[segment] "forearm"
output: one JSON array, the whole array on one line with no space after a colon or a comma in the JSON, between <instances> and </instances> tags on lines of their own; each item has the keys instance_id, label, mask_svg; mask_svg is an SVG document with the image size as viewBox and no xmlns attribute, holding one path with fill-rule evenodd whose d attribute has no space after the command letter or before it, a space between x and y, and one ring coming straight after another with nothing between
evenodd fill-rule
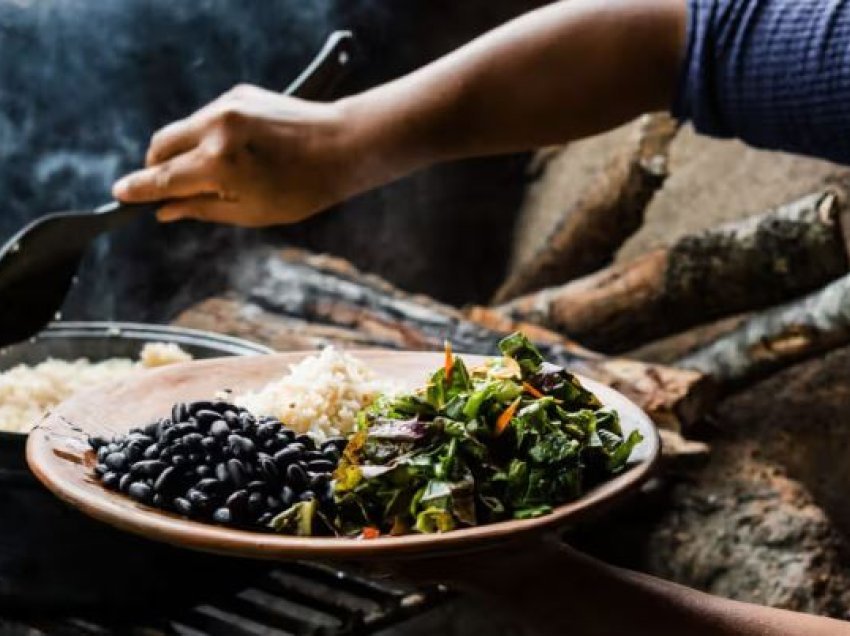
<instances>
[{"instance_id":1,"label":"forearm","mask_svg":"<svg viewBox=\"0 0 850 636\"><path fill-rule=\"evenodd\" d=\"M543 635L573 633L588 636L626 633L651 636L770 636L835 636L850 635L850 624L830 619L732 601L712 596L646 575L612 567L563 547L550 547L546 551L533 553L533 561L523 564L518 556L511 567L492 572L482 572L469 585L481 593L496 600L498 606L514 613L519 621ZM493 557L494 571L500 559Z\"/></svg>"},{"instance_id":2,"label":"forearm","mask_svg":"<svg viewBox=\"0 0 850 636\"><path fill-rule=\"evenodd\" d=\"M672 100L685 40L685 0L570 0L545 7L504 25L430 65L396 81L341 102L354 146L370 156L361 173L366 181L385 181L440 160L525 150L549 144L564 142L608 129L643 112L667 108Z\"/></svg>"}]
</instances>

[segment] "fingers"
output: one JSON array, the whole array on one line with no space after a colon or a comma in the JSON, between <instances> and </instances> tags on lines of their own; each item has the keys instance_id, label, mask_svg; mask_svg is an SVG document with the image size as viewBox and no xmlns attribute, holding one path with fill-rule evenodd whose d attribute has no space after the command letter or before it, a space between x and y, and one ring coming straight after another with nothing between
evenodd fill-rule
<instances>
[{"instance_id":1,"label":"fingers","mask_svg":"<svg viewBox=\"0 0 850 636\"><path fill-rule=\"evenodd\" d=\"M157 131L152 137L145 159L145 166L150 167L168 160L176 156L190 151L200 143L203 135L203 129L199 120L193 116L186 119L174 122Z\"/></svg>"},{"instance_id":2,"label":"fingers","mask_svg":"<svg viewBox=\"0 0 850 636\"><path fill-rule=\"evenodd\" d=\"M247 226L251 225L242 218L240 206L232 202L223 200L213 195L204 195L171 202L163 206L157 213L157 219L163 223L168 223L183 220L194 220L206 222Z\"/></svg>"},{"instance_id":3,"label":"fingers","mask_svg":"<svg viewBox=\"0 0 850 636\"><path fill-rule=\"evenodd\" d=\"M113 187L113 194L117 199L127 202L147 202L209 194L224 195L224 188L217 176L218 170L208 154L198 148L194 150L180 155L164 163L143 169L122 178Z\"/></svg>"}]
</instances>

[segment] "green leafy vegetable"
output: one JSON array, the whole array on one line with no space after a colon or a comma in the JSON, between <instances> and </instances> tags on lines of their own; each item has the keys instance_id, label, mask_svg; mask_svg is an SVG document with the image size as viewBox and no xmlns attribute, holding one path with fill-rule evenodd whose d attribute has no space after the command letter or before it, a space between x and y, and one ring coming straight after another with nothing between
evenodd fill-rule
<instances>
[{"instance_id":1,"label":"green leafy vegetable","mask_svg":"<svg viewBox=\"0 0 850 636\"><path fill-rule=\"evenodd\" d=\"M336 516L330 521L335 533L360 537L411 532L434 533L510 519L526 519L548 514L557 506L580 497L588 489L623 470L642 436L635 430L625 437L616 412L606 407L568 371L544 360L537 348L520 332L507 337L499 344L504 357L471 370L447 346L445 365L433 374L419 393L381 398L360 416L360 430L352 437L334 477ZM295 534L310 533L320 525L315 507L297 504L271 521L274 528Z\"/></svg>"}]
</instances>

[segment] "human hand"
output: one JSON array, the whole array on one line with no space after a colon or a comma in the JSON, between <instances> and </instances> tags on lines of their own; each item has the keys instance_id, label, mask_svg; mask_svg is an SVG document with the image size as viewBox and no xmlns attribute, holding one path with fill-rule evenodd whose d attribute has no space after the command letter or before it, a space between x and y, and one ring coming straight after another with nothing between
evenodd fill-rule
<instances>
[{"instance_id":1,"label":"human hand","mask_svg":"<svg viewBox=\"0 0 850 636\"><path fill-rule=\"evenodd\" d=\"M168 125L153 135L146 158L146 168L122 178L113 187L114 197L125 202L167 201L158 212L159 221L192 219L252 227L298 222L338 202L357 191L358 181L349 156L354 150L344 122L343 108L339 104L310 102L245 85L233 89L187 118Z\"/></svg>"}]
</instances>

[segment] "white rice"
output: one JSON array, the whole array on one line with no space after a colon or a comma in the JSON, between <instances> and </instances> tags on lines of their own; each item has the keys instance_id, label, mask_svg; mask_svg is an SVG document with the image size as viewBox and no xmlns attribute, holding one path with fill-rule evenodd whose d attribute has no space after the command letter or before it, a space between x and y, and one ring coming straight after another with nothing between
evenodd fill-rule
<instances>
[{"instance_id":1,"label":"white rice","mask_svg":"<svg viewBox=\"0 0 850 636\"><path fill-rule=\"evenodd\" d=\"M191 356L176 345L168 343L147 343L141 352L139 362L121 358L115 358L93 363L84 358L72 361L49 359L35 366L19 365L0 374L0 430L25 433L32 429L41 419L44 413L80 390L87 389L102 383L126 377L136 370L191 360Z\"/></svg>"},{"instance_id":2,"label":"white rice","mask_svg":"<svg viewBox=\"0 0 850 636\"><path fill-rule=\"evenodd\" d=\"M382 393L392 391L392 387L377 378L373 371L361 361L350 355L329 347L316 355L308 357L291 367L289 373L280 379L272 382L257 392L237 396L236 403L257 415L269 415L280 419L285 425L299 432L312 434L320 439L352 432L355 428L357 413L369 405Z\"/></svg>"}]
</instances>

